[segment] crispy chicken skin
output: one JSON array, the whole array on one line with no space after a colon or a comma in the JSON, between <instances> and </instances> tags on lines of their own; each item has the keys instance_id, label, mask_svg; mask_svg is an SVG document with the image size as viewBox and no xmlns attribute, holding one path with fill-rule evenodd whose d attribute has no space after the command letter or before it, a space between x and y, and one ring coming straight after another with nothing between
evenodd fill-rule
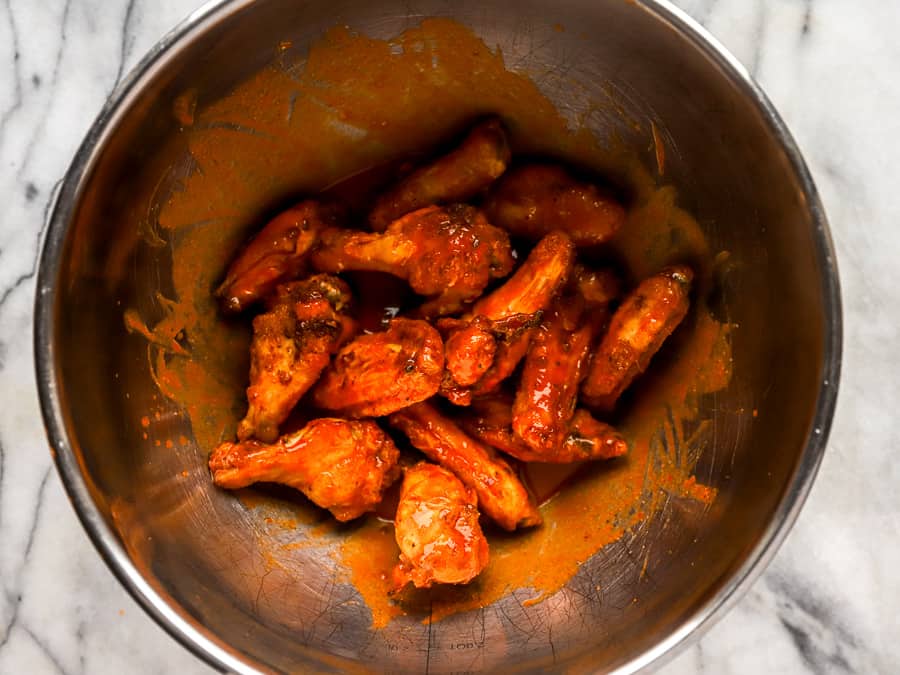
<instances>
[{"instance_id":1,"label":"crispy chicken skin","mask_svg":"<svg viewBox=\"0 0 900 675\"><path fill-rule=\"evenodd\" d=\"M505 171L510 159L510 151L505 130L499 119L491 118L474 127L460 146L448 154L425 166L419 168L378 199L369 216L369 224L374 231L384 231L390 223L401 216L428 205L466 201L486 189Z\"/></svg>"},{"instance_id":2,"label":"crispy chicken skin","mask_svg":"<svg viewBox=\"0 0 900 675\"><path fill-rule=\"evenodd\" d=\"M390 415L389 423L407 435L413 445L429 458L453 472L465 485L475 490L481 510L503 528L512 532L516 528L540 524L541 516L524 486L508 463L488 447L466 435L453 421L443 415L430 403L423 402Z\"/></svg>"},{"instance_id":3,"label":"crispy chicken skin","mask_svg":"<svg viewBox=\"0 0 900 675\"><path fill-rule=\"evenodd\" d=\"M624 224L626 216L625 208L607 192L594 185L578 181L560 166L538 164L525 166L508 172L498 183L484 205L491 220L514 235L537 239L554 230L564 230L578 247L600 244L610 239Z\"/></svg>"},{"instance_id":4,"label":"crispy chicken skin","mask_svg":"<svg viewBox=\"0 0 900 675\"><path fill-rule=\"evenodd\" d=\"M573 264L574 248L568 236L558 231L543 238L511 277L500 287L474 304L465 324L449 335L447 341L447 362L451 365L441 390L441 394L457 405L469 405L473 396L491 393L513 372L527 351L533 328L540 320L539 313L548 308L554 296L567 281ZM531 317L531 324L515 332L506 332L495 344L493 357L488 367L484 367L484 351L478 351L477 345L472 345L465 339L484 342L484 331L477 329L490 325L497 338L496 326L516 316ZM479 354L483 361L466 369L465 362L469 351ZM465 384L467 374L481 372L479 379L471 384ZM457 377L461 372L463 379Z\"/></svg>"},{"instance_id":5,"label":"crispy chicken skin","mask_svg":"<svg viewBox=\"0 0 900 675\"><path fill-rule=\"evenodd\" d=\"M308 199L281 213L272 220L255 236L232 262L222 283L215 293L220 300L223 310L230 313L237 313L270 294L279 283L292 280L300 275L305 265L307 253L316 241L320 230L338 225L341 211L338 207Z\"/></svg>"},{"instance_id":6,"label":"crispy chicken skin","mask_svg":"<svg viewBox=\"0 0 900 675\"><path fill-rule=\"evenodd\" d=\"M358 336L342 348L313 391L313 400L318 407L352 417L373 417L385 415L431 397L439 388L444 368L444 352L441 337L437 330L424 320L394 318L385 331Z\"/></svg>"},{"instance_id":7,"label":"crispy chicken skin","mask_svg":"<svg viewBox=\"0 0 900 675\"><path fill-rule=\"evenodd\" d=\"M399 452L388 435L372 421L350 421L341 419L323 418L314 420L298 431L283 437L271 445L253 441L240 443L224 442L212 452L209 462L215 484L220 487L230 489L245 487L257 482L272 482L284 484L299 490L320 507L328 509L339 521L348 521L372 510L381 500L384 492L399 476L398 460Z\"/></svg>"},{"instance_id":8,"label":"crispy chicken skin","mask_svg":"<svg viewBox=\"0 0 900 675\"><path fill-rule=\"evenodd\" d=\"M467 487L450 471L434 464L422 462L406 470L394 523L396 540L401 552L400 561L393 571L394 589L399 590L411 581L418 588L427 588L435 584L466 584L485 568L489 560L488 543L480 527L475 490Z\"/></svg>"},{"instance_id":9,"label":"crispy chicken skin","mask_svg":"<svg viewBox=\"0 0 900 675\"><path fill-rule=\"evenodd\" d=\"M390 224L384 233L371 233L334 228L323 231L311 258L313 266L320 271L365 270L387 272L407 281L414 292L430 298L420 309L421 316L438 316L455 312L479 296L491 280L508 275L514 264L508 234L488 222L481 211L471 206L457 204L444 207L430 206L408 214Z\"/></svg>"},{"instance_id":10,"label":"crispy chicken skin","mask_svg":"<svg viewBox=\"0 0 900 675\"><path fill-rule=\"evenodd\" d=\"M594 419L585 409L577 409L568 425L568 430L561 444L549 450L535 451L516 435L512 428L512 414L511 401L502 395L475 400L471 408L459 419L462 427L472 436L493 447L522 461L565 464L580 461L608 459L626 454L628 449L627 442L612 426Z\"/></svg>"},{"instance_id":11,"label":"crispy chicken skin","mask_svg":"<svg viewBox=\"0 0 900 675\"><path fill-rule=\"evenodd\" d=\"M689 307L689 292L694 273L688 266L672 266L644 280L623 302L612 317L609 328L596 351L582 388L583 399L590 405L602 410L612 409L620 395L646 367L664 342L686 315Z\"/></svg>"},{"instance_id":12,"label":"crispy chicken skin","mask_svg":"<svg viewBox=\"0 0 900 675\"><path fill-rule=\"evenodd\" d=\"M351 297L349 288L342 280L330 275L317 275L305 280L280 285L276 290L268 311L254 318L251 351L250 384L247 390L248 412L237 428L240 441L255 438L268 443L277 439L279 426L283 423L299 400L316 381L342 342L353 330L355 324L347 313Z\"/></svg>"}]
</instances>

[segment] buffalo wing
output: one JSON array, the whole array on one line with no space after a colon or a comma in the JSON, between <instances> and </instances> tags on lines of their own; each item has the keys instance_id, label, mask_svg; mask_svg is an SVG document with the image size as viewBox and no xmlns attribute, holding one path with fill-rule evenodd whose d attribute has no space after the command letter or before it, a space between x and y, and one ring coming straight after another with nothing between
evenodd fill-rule
<instances>
[{"instance_id":1,"label":"buffalo wing","mask_svg":"<svg viewBox=\"0 0 900 675\"><path fill-rule=\"evenodd\" d=\"M281 283L297 277L304 268L307 254L324 228L337 226L339 220L340 210L335 206L307 200L281 213L271 221L252 239L231 264L224 280L216 291L225 312L237 313L268 295Z\"/></svg>"},{"instance_id":2,"label":"buffalo wing","mask_svg":"<svg viewBox=\"0 0 900 675\"><path fill-rule=\"evenodd\" d=\"M427 321L397 318L391 321L386 331L358 336L341 349L313 392L313 400L319 407L351 417L364 417L385 415L428 398L435 394L439 388L444 368L444 350L440 334Z\"/></svg>"},{"instance_id":3,"label":"buffalo wing","mask_svg":"<svg viewBox=\"0 0 900 675\"><path fill-rule=\"evenodd\" d=\"M242 441L253 437L271 443L278 435L278 429L304 394L316 381L345 337L353 330L354 323L347 313L350 297L349 287L338 278L328 275L317 275L305 280L281 285L277 289L269 310L254 319L251 352L250 385L247 389L248 411L238 427L237 437Z\"/></svg>"},{"instance_id":4,"label":"buffalo wing","mask_svg":"<svg viewBox=\"0 0 900 675\"><path fill-rule=\"evenodd\" d=\"M230 489L245 487L257 482L271 482L284 484L299 490L316 504L329 510L340 521L350 520L372 510L381 501L384 491L399 475L398 462L399 452L389 437L373 421L349 421L341 419L324 418L314 420L298 431L283 437L271 445L253 441L238 443L224 442L214 450L209 461L215 485Z\"/></svg>"},{"instance_id":5,"label":"buffalo wing","mask_svg":"<svg viewBox=\"0 0 900 675\"><path fill-rule=\"evenodd\" d=\"M529 494L508 463L488 447L466 435L453 421L443 415L430 403L423 402L392 414L389 419L390 423L407 435L413 445L429 458L450 470L465 484L476 491L481 510L503 528L511 531L517 528L540 524L541 517Z\"/></svg>"},{"instance_id":6,"label":"buffalo wing","mask_svg":"<svg viewBox=\"0 0 900 675\"><path fill-rule=\"evenodd\" d=\"M609 327L593 357L592 363L582 387L582 395L589 404L599 409L610 410L620 395L647 366L662 344L686 315L689 307L689 294L693 271L684 265L668 268L644 281L625 299L612 318Z\"/></svg>"},{"instance_id":7,"label":"buffalo wing","mask_svg":"<svg viewBox=\"0 0 900 675\"><path fill-rule=\"evenodd\" d=\"M549 307L552 299L567 280L573 264L574 248L568 236L562 233L551 233L542 239L515 273L500 287L474 304L468 319L469 324L459 326L447 340L447 361L452 365L442 386L441 393L455 404L467 405L473 396L491 393L512 373L527 351L533 328L540 320L539 313ZM512 319L517 316L531 317L531 324L520 324L521 330L505 333L494 343L492 360L486 369L483 362L476 367L466 368L467 351L474 351L471 340L484 341L484 326L490 326L492 331L499 322ZM481 372L479 379L471 384L466 384L468 372Z\"/></svg>"},{"instance_id":8,"label":"buffalo wing","mask_svg":"<svg viewBox=\"0 0 900 675\"><path fill-rule=\"evenodd\" d=\"M480 193L504 172L510 159L510 150L503 125L498 119L492 118L476 126L458 148L433 162L415 171L378 199L369 216L369 223L373 230L383 231L396 219L415 210L433 204L442 204L464 201Z\"/></svg>"},{"instance_id":9,"label":"buffalo wing","mask_svg":"<svg viewBox=\"0 0 900 675\"><path fill-rule=\"evenodd\" d=\"M537 453L551 453L561 446L569 434L580 384L586 375L592 343L609 316L608 305L619 294L619 279L610 270L596 270L577 264L573 269L571 277L542 323L534 333L525 359L512 413L512 426L518 438Z\"/></svg>"},{"instance_id":10,"label":"buffalo wing","mask_svg":"<svg viewBox=\"0 0 900 675\"><path fill-rule=\"evenodd\" d=\"M385 233L371 233L334 228L323 231L318 245L312 255L312 264L320 271L366 270L386 272L408 281L413 291L430 299L419 311L424 316L451 314L479 296L491 280L508 275L514 264L508 235L502 230L491 225L479 210L466 205L457 204L445 207L430 206L408 214L390 224Z\"/></svg>"},{"instance_id":11,"label":"buffalo wing","mask_svg":"<svg viewBox=\"0 0 900 675\"><path fill-rule=\"evenodd\" d=\"M578 181L562 168L554 165L528 165L507 173L489 197L485 206L492 221L514 235L537 239L552 231L559 230L566 232L578 246L596 245L609 240L625 222L626 213L621 204L608 193L591 184Z\"/></svg>"},{"instance_id":12,"label":"buffalo wing","mask_svg":"<svg viewBox=\"0 0 900 675\"><path fill-rule=\"evenodd\" d=\"M534 334L525 361L513 408L512 427L518 437L536 452L551 452L562 444L568 432L569 423L574 415L578 389L587 364L593 333L590 323L581 324L581 310L574 304L559 303L548 315Z\"/></svg>"},{"instance_id":13,"label":"buffalo wing","mask_svg":"<svg viewBox=\"0 0 900 675\"><path fill-rule=\"evenodd\" d=\"M468 411L460 419L460 423L469 434L494 448L522 461L564 464L580 461L608 459L626 454L628 445L624 438L611 426L595 419L585 409L577 409L568 425L567 431L560 445L553 448L537 451L528 446L513 430L511 401L501 395L476 400Z\"/></svg>"},{"instance_id":14,"label":"buffalo wing","mask_svg":"<svg viewBox=\"0 0 900 675\"><path fill-rule=\"evenodd\" d=\"M426 462L422 462L406 470L394 521L396 541L400 549L400 561L393 573L394 588L399 590L411 581L417 588L429 588L433 583L452 584L466 584L485 568L488 562L488 543L480 527L475 490L466 487L450 470Z\"/></svg>"}]
</instances>

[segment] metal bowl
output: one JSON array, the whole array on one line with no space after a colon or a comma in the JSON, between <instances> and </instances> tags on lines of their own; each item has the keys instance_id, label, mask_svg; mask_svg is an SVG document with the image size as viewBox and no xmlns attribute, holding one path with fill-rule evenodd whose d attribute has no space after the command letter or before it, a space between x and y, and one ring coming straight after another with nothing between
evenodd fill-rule
<instances>
[{"instance_id":1,"label":"metal bowl","mask_svg":"<svg viewBox=\"0 0 900 675\"><path fill-rule=\"evenodd\" d=\"M476 1L410 0L302 2L288 0L211 2L163 39L112 96L75 156L55 206L40 265L36 313L37 370L43 413L60 474L84 526L108 565L146 611L183 644L216 667L235 672L318 670L421 672L639 670L699 636L760 574L797 516L821 460L835 403L840 361L841 325L838 277L823 208L799 151L773 108L739 63L681 11L655 0ZM152 155L180 130L171 110L176 95L194 89L209 103L266 65L279 42L300 53L331 26L343 23L378 38L393 36L425 16L453 17L498 46L511 67L531 72L558 65L567 77L545 77L539 83L543 93L570 115L578 112L571 81L588 95L618 92L619 110L586 119L597 134L617 134L646 156L647 135L635 135L623 119L651 119L670 144L665 179L677 188L680 203L695 215L715 249L731 252L729 271L719 288L733 331L734 372L730 387L704 404L714 426L713 442L696 469L719 493L712 509L670 507L585 562L554 600L523 607L515 592L487 607L428 624L412 616L372 631L366 608L324 549L303 549L274 569L260 558L260 525L212 487L204 465L207 450L191 442L191 419L157 396L143 338L125 329L124 308L152 311L155 291L168 292L172 271L167 247L136 233L134 214L152 209ZM140 420L154 407L169 438L188 438L173 449L153 447Z\"/></svg>"}]
</instances>

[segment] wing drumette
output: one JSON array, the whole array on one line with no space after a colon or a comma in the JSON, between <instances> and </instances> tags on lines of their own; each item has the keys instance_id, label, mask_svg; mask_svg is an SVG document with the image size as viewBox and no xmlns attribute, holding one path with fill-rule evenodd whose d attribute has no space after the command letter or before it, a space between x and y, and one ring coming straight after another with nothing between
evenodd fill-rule
<instances>
[{"instance_id":1,"label":"wing drumette","mask_svg":"<svg viewBox=\"0 0 900 675\"><path fill-rule=\"evenodd\" d=\"M277 288L270 310L254 318L251 352L250 384L247 389L248 411L238 427L238 439L245 440L253 437L271 443L278 435L278 427L288 416L295 405L318 378L343 340L352 332L354 323L346 312L351 299L349 287L338 278L328 275L317 275L305 280L281 285Z\"/></svg>"},{"instance_id":2,"label":"wing drumette","mask_svg":"<svg viewBox=\"0 0 900 675\"><path fill-rule=\"evenodd\" d=\"M248 306L270 294L278 284L296 278L303 270L308 252L315 242L321 229L338 225L340 211L337 206L323 204L312 200L307 200L281 213L266 225L247 245L230 265L225 279L214 294L220 298L223 310L233 313L240 312Z\"/></svg>"},{"instance_id":3,"label":"wing drumette","mask_svg":"<svg viewBox=\"0 0 900 675\"><path fill-rule=\"evenodd\" d=\"M644 280L623 302L612 317L609 328L595 353L586 378L582 386L582 395L587 403L601 409L611 409L620 395L645 368L667 338L686 315L689 307L689 294L693 273L687 266L674 266Z\"/></svg>"},{"instance_id":4,"label":"wing drumette","mask_svg":"<svg viewBox=\"0 0 900 675\"><path fill-rule=\"evenodd\" d=\"M492 221L515 235L537 239L554 230L566 231L577 246L597 245L611 238L625 222L625 210L609 193L598 188L594 185L578 181L562 168L554 165L528 165L510 172L500 181L486 202L485 207Z\"/></svg>"},{"instance_id":5,"label":"wing drumette","mask_svg":"<svg viewBox=\"0 0 900 675\"><path fill-rule=\"evenodd\" d=\"M439 333L427 321L399 318L392 319L386 331L359 336L341 349L313 392L314 401L319 407L353 417L372 417L385 415L435 395L439 387L444 367L443 343Z\"/></svg>"},{"instance_id":6,"label":"wing drumette","mask_svg":"<svg viewBox=\"0 0 900 675\"><path fill-rule=\"evenodd\" d=\"M245 487L257 482L272 482L284 484L299 490L320 507L328 509L340 521L350 520L372 510L381 501L384 491L399 475L398 461L399 452L389 437L373 421L350 421L341 419L323 418L312 421L299 431L282 437L277 443L269 445L253 441L238 443L224 442L214 450L208 462L216 485L228 489Z\"/></svg>"},{"instance_id":7,"label":"wing drumette","mask_svg":"<svg viewBox=\"0 0 900 675\"><path fill-rule=\"evenodd\" d=\"M539 311L532 314L516 314L493 321L483 316L466 319L445 318L438 321L438 327L447 337L445 344L446 365L441 387L441 394L458 405L468 405L471 400L471 389L490 373L493 380L500 374L498 382L514 369L520 357L510 351L510 347L518 342L540 323L543 314Z\"/></svg>"},{"instance_id":8,"label":"wing drumette","mask_svg":"<svg viewBox=\"0 0 900 675\"><path fill-rule=\"evenodd\" d=\"M396 219L415 210L431 204L442 204L465 201L486 189L499 176L505 171L510 158L510 152L504 128L498 119L492 118L476 126L458 148L428 165L419 168L378 199L369 216L369 223L374 231L383 231Z\"/></svg>"},{"instance_id":9,"label":"wing drumette","mask_svg":"<svg viewBox=\"0 0 900 675\"><path fill-rule=\"evenodd\" d=\"M396 540L401 552L400 561L393 573L394 588L398 590L411 581L418 588L429 588L433 583L452 584L466 584L485 568L488 562L488 543L481 530L475 490L466 487L453 473L439 466L422 462L406 470L394 523Z\"/></svg>"},{"instance_id":10,"label":"wing drumette","mask_svg":"<svg viewBox=\"0 0 900 675\"><path fill-rule=\"evenodd\" d=\"M577 409L569 423L567 431L561 444L549 450L535 451L516 435L512 427L512 401L505 397L495 396L476 400L464 415L460 417L460 423L470 435L493 447L522 461L565 464L580 461L608 459L626 454L628 446L623 437L611 426L595 419L585 410Z\"/></svg>"},{"instance_id":11,"label":"wing drumette","mask_svg":"<svg viewBox=\"0 0 900 675\"><path fill-rule=\"evenodd\" d=\"M447 360L450 365L441 390L442 395L458 405L467 405L473 396L491 393L513 372L527 350L533 327L540 319L538 313L546 309L557 292L567 280L573 263L574 249L568 236L555 231L542 239L515 273L501 287L475 303L467 319L468 325L461 325L451 332L447 341ZM484 355L489 331L495 339L493 358L486 369L483 363L474 365L467 361L467 353L478 347L478 354ZM495 327L517 316L531 317L531 325L524 324L520 330L499 336ZM479 379L470 385L471 373L481 372ZM481 342L481 346L471 345L473 341Z\"/></svg>"},{"instance_id":12,"label":"wing drumette","mask_svg":"<svg viewBox=\"0 0 900 675\"><path fill-rule=\"evenodd\" d=\"M492 226L478 209L457 203L446 207L430 206L411 213L393 222L384 233L371 233L332 228L322 232L319 243L312 255L312 264L320 271L366 270L386 272L407 280L414 292L432 298L419 309L422 316L435 316L459 311L465 303L478 297L492 279L507 276L514 265L508 236L504 231Z\"/></svg>"},{"instance_id":13,"label":"wing drumette","mask_svg":"<svg viewBox=\"0 0 900 675\"><path fill-rule=\"evenodd\" d=\"M452 420L442 415L431 403L423 402L390 415L389 422L408 436L412 444L429 458L450 470L466 485L476 491L481 510L503 528L511 531L517 528L539 524L542 518L525 488L507 462L497 455L492 449L469 437Z\"/></svg>"}]
</instances>

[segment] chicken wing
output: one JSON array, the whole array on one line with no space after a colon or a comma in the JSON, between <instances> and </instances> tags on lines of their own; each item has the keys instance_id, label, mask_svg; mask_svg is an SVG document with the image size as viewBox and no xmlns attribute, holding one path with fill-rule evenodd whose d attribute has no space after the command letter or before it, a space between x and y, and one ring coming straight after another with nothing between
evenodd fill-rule
<instances>
[{"instance_id":1,"label":"chicken wing","mask_svg":"<svg viewBox=\"0 0 900 675\"><path fill-rule=\"evenodd\" d=\"M481 395L493 392L512 373L527 351L533 328L540 320L540 313L547 308L557 291L566 283L573 264L574 248L568 236L555 231L541 240L514 274L500 287L474 304L466 323L450 333L447 342L447 361L451 364L441 390L442 395L458 405L469 405L473 395ZM484 368L484 361L476 368L471 368L472 374L481 371L479 379L471 384L466 384L467 377L462 366L468 360L467 352L479 349L470 342L484 342L484 332L477 329L489 325L493 327L504 321L511 320L516 316L531 317L519 330L505 333L500 340L495 340L492 359L488 367Z\"/></svg>"},{"instance_id":2,"label":"chicken wing","mask_svg":"<svg viewBox=\"0 0 900 675\"><path fill-rule=\"evenodd\" d=\"M577 246L588 246L602 243L610 239L624 224L626 216L625 209L610 193L591 184L578 181L562 168L554 165L528 165L507 173L488 197L485 207L492 221L514 235L536 239L554 230L566 231Z\"/></svg>"},{"instance_id":3,"label":"chicken wing","mask_svg":"<svg viewBox=\"0 0 900 675\"><path fill-rule=\"evenodd\" d=\"M471 400L471 388L490 372L496 361L498 353L504 363L511 360L508 345L519 341L522 336L541 323L542 311L531 314L515 314L495 321L479 316L469 319L440 319L437 327L448 335L445 344L445 370L442 380L440 393L456 405L468 405ZM515 368L514 362L510 370Z\"/></svg>"},{"instance_id":4,"label":"chicken wing","mask_svg":"<svg viewBox=\"0 0 900 675\"><path fill-rule=\"evenodd\" d=\"M471 310L471 316L484 316L492 320L498 320L516 314L531 314L547 308L551 300L568 279L574 260L574 247L570 238L564 232L552 232L541 239L515 273L501 286L474 304Z\"/></svg>"},{"instance_id":5,"label":"chicken wing","mask_svg":"<svg viewBox=\"0 0 900 675\"><path fill-rule=\"evenodd\" d=\"M608 330L595 353L582 389L584 400L598 409L611 410L620 395L645 368L667 338L686 315L689 307L689 293L693 275L692 270L685 266L675 266L666 269L642 282L623 302L613 316Z\"/></svg>"},{"instance_id":6,"label":"chicken wing","mask_svg":"<svg viewBox=\"0 0 900 675\"><path fill-rule=\"evenodd\" d=\"M209 464L216 486L234 490L258 482L272 482L284 484L299 490L316 504L329 510L340 521L350 520L372 510L381 500L384 492L399 476L398 460L399 452L389 437L373 421L350 421L341 419L324 418L313 420L302 429L279 439L277 443L270 445L254 441L240 443L224 442L210 455Z\"/></svg>"},{"instance_id":7,"label":"chicken wing","mask_svg":"<svg viewBox=\"0 0 900 675\"><path fill-rule=\"evenodd\" d=\"M338 278L328 275L317 275L305 280L281 285L277 288L270 309L254 318L251 351L250 384L247 389L248 411L238 427L237 437L243 441L254 437L262 441L271 442L277 438L279 426L285 421L298 401L317 380L342 342L353 330L354 323L347 312L351 298L349 287Z\"/></svg>"},{"instance_id":8,"label":"chicken wing","mask_svg":"<svg viewBox=\"0 0 900 675\"><path fill-rule=\"evenodd\" d=\"M585 410L577 408L568 426L568 432L560 445L549 450L535 451L516 435L512 428L512 414L511 401L503 396L477 399L466 414L460 417L460 424L470 435L493 447L522 461L564 464L581 461L609 459L627 454L628 445L624 438L611 426L595 419Z\"/></svg>"},{"instance_id":9,"label":"chicken wing","mask_svg":"<svg viewBox=\"0 0 900 675\"><path fill-rule=\"evenodd\" d=\"M525 361L513 408L512 426L517 436L538 453L547 453L562 445L569 431L569 423L574 415L578 389L587 365L593 334L592 326L588 322L581 323L582 309L572 302L559 302L548 314L541 326L534 333Z\"/></svg>"},{"instance_id":10,"label":"chicken wing","mask_svg":"<svg viewBox=\"0 0 900 675\"><path fill-rule=\"evenodd\" d=\"M394 524L396 541L400 549L400 561L393 571L394 589L399 590L411 581L418 588L429 588L435 583L450 584L466 584L478 575L488 564L488 543L480 527L475 490L466 487L451 471L423 461L405 472Z\"/></svg>"},{"instance_id":11,"label":"chicken wing","mask_svg":"<svg viewBox=\"0 0 900 675\"><path fill-rule=\"evenodd\" d=\"M416 293L432 298L419 309L422 316L437 316L458 311L467 302L477 298L492 279L507 276L514 265L508 234L488 223L481 211L467 205L458 204L445 207L431 206L415 211L393 222L384 233L370 233L333 228L323 231L318 245L311 256L312 263L318 271L366 270L386 272L406 280Z\"/></svg>"},{"instance_id":12,"label":"chicken wing","mask_svg":"<svg viewBox=\"0 0 900 675\"><path fill-rule=\"evenodd\" d=\"M389 422L408 436L412 444L429 458L450 470L466 485L475 490L481 510L503 528L511 531L517 528L539 524L542 518L527 491L510 466L490 448L469 437L451 420L443 415L430 403L423 402L390 415Z\"/></svg>"},{"instance_id":13,"label":"chicken wing","mask_svg":"<svg viewBox=\"0 0 900 675\"><path fill-rule=\"evenodd\" d=\"M426 321L400 318L391 320L386 331L358 336L341 349L313 392L313 399L316 405L327 410L333 410L350 417L373 417L385 415L431 397L439 388L444 368L444 351L440 333Z\"/></svg>"},{"instance_id":14,"label":"chicken wing","mask_svg":"<svg viewBox=\"0 0 900 675\"><path fill-rule=\"evenodd\" d=\"M313 200L307 200L281 213L271 221L252 239L231 264L224 280L214 294L219 297L224 311L231 313L239 312L272 292L278 284L296 278L304 268L307 254L317 239L319 232L326 227L334 227L339 223L341 211L337 206L324 204Z\"/></svg>"},{"instance_id":15,"label":"chicken wing","mask_svg":"<svg viewBox=\"0 0 900 675\"><path fill-rule=\"evenodd\" d=\"M609 318L609 303L619 294L619 279L610 270L595 270L576 263L568 282L532 337L512 411L512 427L517 437L535 452L547 454L560 447L570 435L570 423L573 418L579 386L586 375L592 342Z\"/></svg>"},{"instance_id":16,"label":"chicken wing","mask_svg":"<svg viewBox=\"0 0 900 675\"><path fill-rule=\"evenodd\" d=\"M431 204L442 204L465 201L483 191L505 171L510 158L510 151L504 127L498 119L492 118L476 126L458 148L428 165L419 168L378 199L369 216L369 223L374 231L383 231L396 219L415 210Z\"/></svg>"},{"instance_id":17,"label":"chicken wing","mask_svg":"<svg viewBox=\"0 0 900 675\"><path fill-rule=\"evenodd\" d=\"M576 460L590 460L609 459L625 455L628 450L628 443L613 427L596 419L586 409L578 409L573 416L563 450L555 461L560 461L566 455ZM541 461L551 461L545 458Z\"/></svg>"}]
</instances>

